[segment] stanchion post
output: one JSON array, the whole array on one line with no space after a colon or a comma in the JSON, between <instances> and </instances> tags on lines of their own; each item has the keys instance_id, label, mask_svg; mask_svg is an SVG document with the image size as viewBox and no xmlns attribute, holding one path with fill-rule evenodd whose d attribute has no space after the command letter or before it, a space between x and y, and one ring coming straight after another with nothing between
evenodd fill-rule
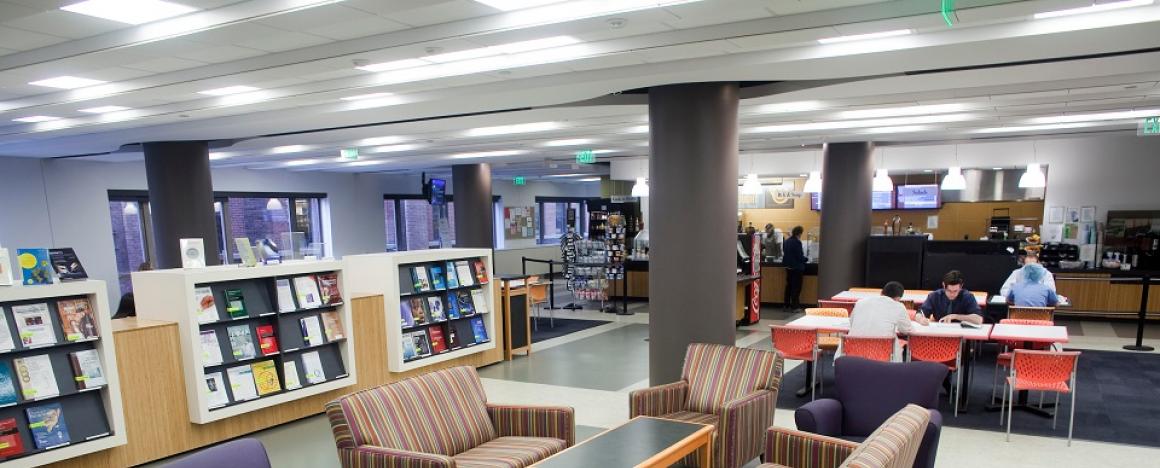
<instances>
[{"instance_id":1,"label":"stanchion post","mask_svg":"<svg viewBox=\"0 0 1160 468\"><path fill-rule=\"evenodd\" d=\"M548 261L549 269L549 273L548 277L549 285L549 310L555 310L554 299L555 295L554 290L554 263L550 260Z\"/></svg>"},{"instance_id":2,"label":"stanchion post","mask_svg":"<svg viewBox=\"0 0 1160 468\"><path fill-rule=\"evenodd\" d=\"M521 274L526 277L527 273L527 257L522 255L521 260Z\"/></svg>"},{"instance_id":3,"label":"stanchion post","mask_svg":"<svg viewBox=\"0 0 1160 468\"><path fill-rule=\"evenodd\" d=\"M1124 349L1134 351L1143 351L1147 352L1154 351L1153 347L1143 345L1143 336L1146 320L1146 316L1149 297L1149 292L1151 280L1150 275L1145 274L1141 280L1142 288L1140 308L1138 314L1137 333L1134 345L1127 345L1123 346Z\"/></svg>"}]
</instances>

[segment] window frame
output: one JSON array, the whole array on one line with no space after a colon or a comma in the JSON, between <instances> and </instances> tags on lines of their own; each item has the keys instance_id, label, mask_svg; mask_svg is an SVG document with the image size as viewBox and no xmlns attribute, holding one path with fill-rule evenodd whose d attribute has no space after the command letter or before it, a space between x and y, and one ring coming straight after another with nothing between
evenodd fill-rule
<instances>
[{"instance_id":1,"label":"window frame","mask_svg":"<svg viewBox=\"0 0 1160 468\"><path fill-rule=\"evenodd\" d=\"M537 245L551 245L559 243L559 238L545 239L545 212L544 205L547 204L563 203L569 205L574 203L579 204L580 212L577 217L576 223L577 233L583 238L587 238L588 223L587 216L584 215L589 212L589 204L592 200L592 197L537 196L534 199L537 212L538 233L536 239Z\"/></svg>"},{"instance_id":2,"label":"window frame","mask_svg":"<svg viewBox=\"0 0 1160 468\"><path fill-rule=\"evenodd\" d=\"M383 196L384 203L388 201L393 202L396 219L395 225L396 251L407 251L401 248L406 245L406 223L402 220L403 212L402 202L406 200L420 200L429 202L428 198L421 194L388 193L384 193ZM492 195L492 202L493 209L498 205L502 206L502 197L498 195ZM446 194L444 198L450 209L454 201L454 194ZM385 242L384 245L385 251L390 252L389 244ZM384 219L384 233L387 228L387 220ZM384 204L384 218L386 214L386 208ZM493 227L497 221L493 219ZM454 215L449 212L449 217Z\"/></svg>"}]
</instances>

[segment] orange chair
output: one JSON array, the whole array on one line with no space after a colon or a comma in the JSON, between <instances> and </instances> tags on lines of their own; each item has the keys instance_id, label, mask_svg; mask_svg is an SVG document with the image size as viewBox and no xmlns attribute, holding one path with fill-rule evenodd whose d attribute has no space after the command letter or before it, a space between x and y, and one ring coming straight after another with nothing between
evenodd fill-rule
<instances>
[{"instance_id":1,"label":"orange chair","mask_svg":"<svg viewBox=\"0 0 1160 468\"><path fill-rule=\"evenodd\" d=\"M770 325L772 342L775 349L783 354L784 359L792 359L817 364L819 351L817 331L813 329L789 326ZM815 398L814 389L818 373L816 368L811 377L809 384L811 393L811 401Z\"/></svg>"},{"instance_id":2,"label":"orange chair","mask_svg":"<svg viewBox=\"0 0 1160 468\"><path fill-rule=\"evenodd\" d=\"M843 309L847 311L847 313L852 313L855 303L856 302L850 301L822 300L819 300L818 303L819 308L823 308L827 309L834 308Z\"/></svg>"},{"instance_id":3,"label":"orange chair","mask_svg":"<svg viewBox=\"0 0 1160 468\"><path fill-rule=\"evenodd\" d=\"M1006 408L1007 416L1007 439L1009 443L1013 410L1016 391L1050 391L1056 393L1056 410L1053 416L1053 431L1058 417L1059 394L1068 393L1071 397L1068 436L1068 446L1070 446L1074 424L1075 398L1075 390L1078 359L1080 352L1068 352L1025 350L1016 349L1013 354L1011 372L1005 383L1003 404Z\"/></svg>"},{"instance_id":4,"label":"orange chair","mask_svg":"<svg viewBox=\"0 0 1160 468\"><path fill-rule=\"evenodd\" d=\"M954 402L954 414L956 418L962 389L962 375L958 370L962 367L961 354L963 338L959 337L937 335L918 332L913 332L909 334L908 347L908 361L918 361L937 362L946 365L950 371L955 374L956 383L951 395Z\"/></svg>"},{"instance_id":5,"label":"orange chair","mask_svg":"<svg viewBox=\"0 0 1160 468\"><path fill-rule=\"evenodd\" d=\"M843 356L854 356L884 362L890 362L893 356L895 343L895 338L891 337L860 337L847 335L842 337L842 342Z\"/></svg>"},{"instance_id":6,"label":"orange chair","mask_svg":"<svg viewBox=\"0 0 1160 468\"><path fill-rule=\"evenodd\" d=\"M538 319L542 316L545 305L549 303L548 294L548 284L540 282L539 276L531 276L526 280L528 301L532 307L534 329L538 331ZM554 313L549 307L548 309L550 320L550 327L554 329Z\"/></svg>"},{"instance_id":7,"label":"orange chair","mask_svg":"<svg viewBox=\"0 0 1160 468\"><path fill-rule=\"evenodd\" d=\"M1022 342L1001 341L999 344L1004 347L1004 351L997 355L993 381L991 403L994 404L997 394L999 368L1009 369L1013 353L1011 350L1018 349L1022 349ZM1055 324L1049 321L1037 320L1007 319L1001 319L1000 324L1026 325L1045 326L1051 326ZM1050 345L1042 342L1041 347L1034 346L1030 349L1043 350L1050 349Z\"/></svg>"},{"instance_id":8,"label":"orange chair","mask_svg":"<svg viewBox=\"0 0 1160 468\"><path fill-rule=\"evenodd\" d=\"M1023 320L1036 320L1054 322L1054 307L1025 307L1009 306L1008 319Z\"/></svg>"}]
</instances>

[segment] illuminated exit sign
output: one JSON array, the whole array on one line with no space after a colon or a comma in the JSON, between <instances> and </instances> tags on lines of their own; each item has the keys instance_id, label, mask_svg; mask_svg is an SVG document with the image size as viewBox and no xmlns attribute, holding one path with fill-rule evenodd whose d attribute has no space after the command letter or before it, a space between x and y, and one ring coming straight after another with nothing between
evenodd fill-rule
<instances>
[{"instance_id":1,"label":"illuminated exit sign","mask_svg":"<svg viewBox=\"0 0 1160 468\"><path fill-rule=\"evenodd\" d=\"M954 4L954 0L941 0L941 14L944 21L948 27L953 26Z\"/></svg>"},{"instance_id":2,"label":"illuminated exit sign","mask_svg":"<svg viewBox=\"0 0 1160 468\"><path fill-rule=\"evenodd\" d=\"M585 150L579 151L575 154L577 164L592 164L596 162L595 153L591 150Z\"/></svg>"},{"instance_id":3,"label":"illuminated exit sign","mask_svg":"<svg viewBox=\"0 0 1160 468\"><path fill-rule=\"evenodd\" d=\"M526 181L525 177L521 176L515 176L513 180L514 185L521 186L526 185Z\"/></svg>"},{"instance_id":4,"label":"illuminated exit sign","mask_svg":"<svg viewBox=\"0 0 1160 468\"><path fill-rule=\"evenodd\" d=\"M1160 116L1156 116L1152 117L1147 117L1143 119L1142 124L1141 133L1144 135L1160 135Z\"/></svg>"},{"instance_id":5,"label":"illuminated exit sign","mask_svg":"<svg viewBox=\"0 0 1160 468\"><path fill-rule=\"evenodd\" d=\"M359 152L358 148L345 148L340 150L340 157L345 160L357 160L359 156Z\"/></svg>"}]
</instances>

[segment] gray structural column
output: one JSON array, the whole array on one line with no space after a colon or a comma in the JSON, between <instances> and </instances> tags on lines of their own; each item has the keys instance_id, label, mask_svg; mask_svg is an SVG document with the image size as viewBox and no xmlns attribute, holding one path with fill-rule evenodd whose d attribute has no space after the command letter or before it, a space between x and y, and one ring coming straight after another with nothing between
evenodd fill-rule
<instances>
[{"instance_id":1,"label":"gray structural column","mask_svg":"<svg viewBox=\"0 0 1160 468\"><path fill-rule=\"evenodd\" d=\"M455 207L455 230L457 247L468 248L494 248L494 237L491 172L489 163L452 165L452 185Z\"/></svg>"},{"instance_id":2,"label":"gray structural column","mask_svg":"<svg viewBox=\"0 0 1160 468\"><path fill-rule=\"evenodd\" d=\"M871 206L874 144L869 142L829 143L824 146L818 297L827 298L850 287L864 286L865 277L866 240L870 233L871 223Z\"/></svg>"},{"instance_id":3,"label":"gray structural column","mask_svg":"<svg viewBox=\"0 0 1160 468\"><path fill-rule=\"evenodd\" d=\"M217 223L213 206L214 200L213 187L208 155L208 144L204 141L181 141L177 142L152 142L143 144L154 242L156 253L153 266L159 269L180 268L183 262L178 241L183 238L200 238L204 241L206 265L220 265Z\"/></svg>"},{"instance_id":4,"label":"gray structural column","mask_svg":"<svg viewBox=\"0 0 1160 468\"><path fill-rule=\"evenodd\" d=\"M734 345L735 341L736 239L738 160L738 87L736 83L700 83L654 87L649 92L650 142L649 186L650 226L649 324L650 382L654 385L678 381L687 345L694 342Z\"/></svg>"}]
</instances>

